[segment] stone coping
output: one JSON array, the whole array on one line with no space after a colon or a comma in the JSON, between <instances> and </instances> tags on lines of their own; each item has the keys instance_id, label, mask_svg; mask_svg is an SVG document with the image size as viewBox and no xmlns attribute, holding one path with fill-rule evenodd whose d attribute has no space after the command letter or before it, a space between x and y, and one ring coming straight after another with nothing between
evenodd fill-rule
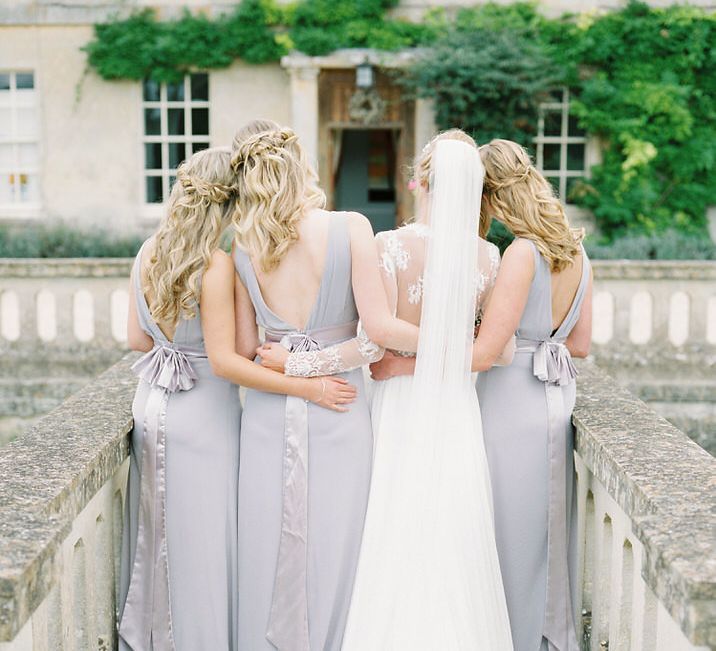
<instances>
[{"instance_id":1,"label":"stone coping","mask_svg":"<svg viewBox=\"0 0 716 651\"><path fill-rule=\"evenodd\" d=\"M42 419L23 436L0 449L0 592L0 642L11 640L47 595L57 574L56 553L70 529L74 519L104 484L111 478L128 455L128 434L132 426L131 406L137 381L129 367L136 355L131 353Z\"/></svg>"},{"instance_id":2,"label":"stone coping","mask_svg":"<svg viewBox=\"0 0 716 651\"><path fill-rule=\"evenodd\" d=\"M18 278L129 278L134 258L0 258L0 279Z\"/></svg>"},{"instance_id":3,"label":"stone coping","mask_svg":"<svg viewBox=\"0 0 716 651\"><path fill-rule=\"evenodd\" d=\"M574 418L577 429L576 448L590 470L632 520L634 532L644 547L643 578L694 644L716 645L716 482L716 460L591 363L580 363L579 393ZM128 454L128 433L132 426L131 406L136 380L129 368L136 355L131 353L36 424L26 435L0 449L0 584L0 642L11 640L49 592L57 576L56 553L76 516L117 470Z\"/></svg>"},{"instance_id":4,"label":"stone coping","mask_svg":"<svg viewBox=\"0 0 716 651\"><path fill-rule=\"evenodd\" d=\"M712 260L591 260L596 280L682 280L711 281L716 280L716 261Z\"/></svg>"},{"instance_id":5,"label":"stone coping","mask_svg":"<svg viewBox=\"0 0 716 651\"><path fill-rule=\"evenodd\" d=\"M577 451L598 480L632 520L634 532L644 547L643 578L694 645L716 645L716 460L681 432L591 363L581 362L577 402L574 414Z\"/></svg>"},{"instance_id":6,"label":"stone coping","mask_svg":"<svg viewBox=\"0 0 716 651\"><path fill-rule=\"evenodd\" d=\"M134 258L0 258L0 278L44 278L63 277L80 278L84 277L95 278L120 277L128 278ZM596 280L686 280L707 281L716 280L716 261L702 260L675 261L633 260L592 260Z\"/></svg>"}]
</instances>

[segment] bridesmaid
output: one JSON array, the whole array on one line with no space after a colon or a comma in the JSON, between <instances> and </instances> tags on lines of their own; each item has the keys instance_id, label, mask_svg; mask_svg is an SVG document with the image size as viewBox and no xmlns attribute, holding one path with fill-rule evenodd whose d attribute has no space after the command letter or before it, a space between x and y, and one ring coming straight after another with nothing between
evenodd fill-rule
<instances>
[{"instance_id":1,"label":"bridesmaid","mask_svg":"<svg viewBox=\"0 0 716 651\"><path fill-rule=\"evenodd\" d=\"M372 454L372 429L360 369L342 375L358 387L358 398L347 414L330 413L294 400L256 391L248 391L242 423L239 486L239 649L254 651L340 651L354 579L368 497ZM310 353L301 357L302 369L291 369L295 374L334 373L379 359L383 352L374 342L405 350L416 350L418 329L391 316L380 276L372 229L364 216L354 213L331 213L322 209L325 199L293 131L268 121L255 121L238 132L234 139L232 162L237 178L237 244L234 256L239 277L237 299L239 321L243 324L242 347L252 348L259 344L257 325L265 329L268 349L280 342L291 351ZM320 355L320 349L341 342L327 360ZM366 333L356 333L359 314Z\"/></svg>"},{"instance_id":2,"label":"bridesmaid","mask_svg":"<svg viewBox=\"0 0 716 651\"><path fill-rule=\"evenodd\" d=\"M200 151L179 167L164 219L155 234L141 246L132 271L128 332L129 347L147 353L132 366L140 378L133 406L135 426L132 433L120 579L120 649L142 651L211 649L218 651L237 650L237 514L238 434L241 412L236 382L311 399L334 408L355 393L344 381L292 379L258 367L234 353L233 269L229 273L229 301L216 307L216 268L224 258L232 269L229 257L219 250L220 237L230 222L233 178L229 148ZM212 372L213 358L221 313L228 312L227 336L231 350L222 351L221 370L232 369L229 382Z\"/></svg>"},{"instance_id":3,"label":"bridesmaid","mask_svg":"<svg viewBox=\"0 0 716 651\"><path fill-rule=\"evenodd\" d=\"M585 357L590 350L592 277L590 265L580 241L583 235L570 229L564 210L545 178L535 169L524 149L511 141L495 140L479 148L486 172L481 213L486 225L493 216L504 224L517 237L505 252L499 274L475 344L472 368L480 369L477 385L493 491L497 543L510 617L515 651L578 651L568 571L568 558L574 518L572 495L574 479L572 413L575 401L575 369L571 357ZM507 367L490 367L514 331L517 337L514 361Z\"/></svg>"}]
</instances>

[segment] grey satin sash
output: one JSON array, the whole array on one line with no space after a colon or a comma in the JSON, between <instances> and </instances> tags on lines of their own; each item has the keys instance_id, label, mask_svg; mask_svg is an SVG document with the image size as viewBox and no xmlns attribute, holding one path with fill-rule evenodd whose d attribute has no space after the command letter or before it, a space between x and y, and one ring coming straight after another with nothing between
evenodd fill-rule
<instances>
[{"instance_id":1,"label":"grey satin sash","mask_svg":"<svg viewBox=\"0 0 716 651\"><path fill-rule=\"evenodd\" d=\"M578 651L578 646L574 627L568 570L568 548L566 483L567 479L566 466L568 461L564 442L560 434L568 415L565 410L562 387L574 380L578 374L564 341L551 339L538 341L519 338L516 343L516 353L525 352L533 353L533 373L540 381L544 382L548 415L549 465L549 479L547 587L543 636L559 651Z\"/></svg>"},{"instance_id":2,"label":"grey satin sash","mask_svg":"<svg viewBox=\"0 0 716 651\"><path fill-rule=\"evenodd\" d=\"M266 637L279 651L309 651L307 574L308 514L308 401L287 395L285 412L283 475L283 497L281 531L272 600ZM347 324L307 331L281 332L266 330L266 341L279 342L291 352L310 352L355 337L358 323L354 321Z\"/></svg>"},{"instance_id":3,"label":"grey satin sash","mask_svg":"<svg viewBox=\"0 0 716 651\"><path fill-rule=\"evenodd\" d=\"M189 361L189 357L207 357L202 350L180 346L167 342L155 344L154 348L139 359L132 367L139 377L150 385L145 410L137 538L135 555L128 592L119 631L121 638L135 651L173 651L175 647L172 632L166 528L166 428L167 408L171 392L191 390L197 377Z\"/></svg>"}]
</instances>

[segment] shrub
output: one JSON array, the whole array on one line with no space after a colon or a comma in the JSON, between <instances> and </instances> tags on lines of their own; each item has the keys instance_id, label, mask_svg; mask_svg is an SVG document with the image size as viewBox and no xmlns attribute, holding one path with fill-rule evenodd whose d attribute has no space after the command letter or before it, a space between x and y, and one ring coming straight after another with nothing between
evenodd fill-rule
<instances>
[{"instance_id":1,"label":"shrub","mask_svg":"<svg viewBox=\"0 0 716 651\"><path fill-rule=\"evenodd\" d=\"M20 228L0 225L0 257L35 258L105 257L131 257L135 256L143 240L137 236L121 236L98 228L78 229L63 223L36 225Z\"/></svg>"}]
</instances>

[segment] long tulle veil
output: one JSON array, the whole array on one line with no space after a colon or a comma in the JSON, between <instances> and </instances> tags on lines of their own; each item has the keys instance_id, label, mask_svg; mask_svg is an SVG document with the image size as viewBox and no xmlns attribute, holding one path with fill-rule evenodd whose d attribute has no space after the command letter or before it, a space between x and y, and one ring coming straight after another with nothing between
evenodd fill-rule
<instances>
[{"instance_id":1,"label":"long tulle veil","mask_svg":"<svg viewBox=\"0 0 716 651\"><path fill-rule=\"evenodd\" d=\"M478 244L478 223L484 170L477 150L461 141L445 140L436 142L429 181L430 227L423 278L423 300L417 361L408 414L396 435L403 453L393 484L393 507L388 526L393 528L385 553L396 575L398 588L393 595L391 624L385 648L462 650L476 648L504 651L512 648L501 577L494 540L491 493L483 443L479 407L471 377L471 352L474 330Z\"/></svg>"}]
</instances>

